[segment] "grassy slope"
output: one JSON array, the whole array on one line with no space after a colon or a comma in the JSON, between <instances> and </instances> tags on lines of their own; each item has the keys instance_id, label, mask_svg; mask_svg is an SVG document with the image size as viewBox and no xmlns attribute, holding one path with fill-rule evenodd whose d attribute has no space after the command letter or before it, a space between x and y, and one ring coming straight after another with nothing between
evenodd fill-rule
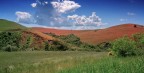
<instances>
[{"instance_id":1,"label":"grassy slope","mask_svg":"<svg viewBox=\"0 0 144 73\"><path fill-rule=\"evenodd\" d=\"M10 21L2 19L0 19L0 31L10 30L17 29L22 29L27 28L17 23Z\"/></svg>"}]
</instances>

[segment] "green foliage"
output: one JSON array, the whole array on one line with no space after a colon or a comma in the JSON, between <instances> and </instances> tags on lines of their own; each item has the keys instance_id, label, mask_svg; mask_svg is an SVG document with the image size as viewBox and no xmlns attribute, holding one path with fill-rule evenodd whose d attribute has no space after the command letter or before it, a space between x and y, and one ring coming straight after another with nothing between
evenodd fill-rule
<instances>
[{"instance_id":1,"label":"green foliage","mask_svg":"<svg viewBox=\"0 0 144 73\"><path fill-rule=\"evenodd\" d=\"M45 42L45 51L49 51L50 50L49 47L50 49L48 42Z\"/></svg>"},{"instance_id":2,"label":"green foliage","mask_svg":"<svg viewBox=\"0 0 144 73\"><path fill-rule=\"evenodd\" d=\"M108 51L109 47L110 49L111 47L112 46L110 42L104 42L97 45L97 47L103 51Z\"/></svg>"},{"instance_id":3,"label":"green foliage","mask_svg":"<svg viewBox=\"0 0 144 73\"><path fill-rule=\"evenodd\" d=\"M22 50L26 50L30 48L32 47L30 47L33 41L33 40L32 36L29 35L26 39L26 41L22 48Z\"/></svg>"},{"instance_id":4,"label":"green foliage","mask_svg":"<svg viewBox=\"0 0 144 73\"><path fill-rule=\"evenodd\" d=\"M71 34L66 36L62 36L59 38L65 41L65 42L70 43L75 45L79 45L83 42L81 42L79 37L78 37L73 34Z\"/></svg>"},{"instance_id":5,"label":"green foliage","mask_svg":"<svg viewBox=\"0 0 144 73\"><path fill-rule=\"evenodd\" d=\"M128 38L128 37L125 37L118 39L113 42L112 44L112 48L111 49L114 53L116 56L122 56L123 57L128 56L135 55L136 46L134 41Z\"/></svg>"},{"instance_id":6,"label":"green foliage","mask_svg":"<svg viewBox=\"0 0 144 73\"><path fill-rule=\"evenodd\" d=\"M1 32L0 35L0 49L9 45L19 47L17 48L21 47L18 45L20 45L21 33L19 32Z\"/></svg>"},{"instance_id":7,"label":"green foliage","mask_svg":"<svg viewBox=\"0 0 144 73\"><path fill-rule=\"evenodd\" d=\"M66 46L62 41L55 40L54 42L53 40L53 44L50 44L50 46L51 50L58 51L64 51L68 50L67 44Z\"/></svg>"},{"instance_id":8,"label":"green foliage","mask_svg":"<svg viewBox=\"0 0 144 73\"><path fill-rule=\"evenodd\" d=\"M81 49L79 50L86 51L100 51L97 47L91 44L85 43L81 43L79 47L83 49Z\"/></svg>"},{"instance_id":9,"label":"green foliage","mask_svg":"<svg viewBox=\"0 0 144 73\"><path fill-rule=\"evenodd\" d=\"M138 48L143 49L144 47L144 34L140 33L136 34L134 34L133 37L136 43L137 47Z\"/></svg>"},{"instance_id":10,"label":"green foliage","mask_svg":"<svg viewBox=\"0 0 144 73\"><path fill-rule=\"evenodd\" d=\"M45 42L45 49L44 47L45 51L64 51L68 50L67 44L66 46L62 41L54 40L56 41L49 41Z\"/></svg>"},{"instance_id":11,"label":"green foliage","mask_svg":"<svg viewBox=\"0 0 144 73\"><path fill-rule=\"evenodd\" d=\"M94 45L82 42L81 42L80 38L74 35L75 34L69 34L71 35L63 36L55 36L55 37L60 39L64 42L62 43L68 46L69 46L69 50L73 50L84 51L99 51L101 50L96 47L98 46L94 46Z\"/></svg>"},{"instance_id":12,"label":"green foliage","mask_svg":"<svg viewBox=\"0 0 144 73\"><path fill-rule=\"evenodd\" d=\"M144 53L144 34L140 33L135 34L133 35L133 39L134 39L136 43L137 49L136 51L137 55L143 55Z\"/></svg>"},{"instance_id":13,"label":"green foliage","mask_svg":"<svg viewBox=\"0 0 144 73\"><path fill-rule=\"evenodd\" d=\"M18 47L9 45L8 45L4 47L3 46L2 50L10 52L14 51L18 51L19 50Z\"/></svg>"}]
</instances>

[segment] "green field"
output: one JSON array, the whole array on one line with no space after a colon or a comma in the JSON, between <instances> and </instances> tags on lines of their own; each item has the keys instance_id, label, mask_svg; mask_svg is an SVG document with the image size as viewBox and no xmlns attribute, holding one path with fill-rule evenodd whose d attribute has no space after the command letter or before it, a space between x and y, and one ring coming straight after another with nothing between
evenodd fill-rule
<instances>
[{"instance_id":1,"label":"green field","mask_svg":"<svg viewBox=\"0 0 144 73\"><path fill-rule=\"evenodd\" d=\"M0 19L0 31L12 30L17 29L24 29L27 28L17 23L10 21L2 19Z\"/></svg>"},{"instance_id":2,"label":"green field","mask_svg":"<svg viewBox=\"0 0 144 73\"><path fill-rule=\"evenodd\" d=\"M0 52L0 73L144 73L144 56L138 56L122 58L111 57L107 55L107 52L88 52L80 51L82 52L70 51L66 51L60 52L62 51L54 52L48 51L50 52L42 51L32 51L30 52Z\"/></svg>"}]
</instances>

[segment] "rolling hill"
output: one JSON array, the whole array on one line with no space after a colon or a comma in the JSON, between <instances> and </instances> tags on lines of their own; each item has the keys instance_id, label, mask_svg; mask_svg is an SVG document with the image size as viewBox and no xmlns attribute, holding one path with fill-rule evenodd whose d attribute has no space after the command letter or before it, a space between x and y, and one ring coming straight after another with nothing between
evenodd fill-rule
<instances>
[{"instance_id":1,"label":"rolling hill","mask_svg":"<svg viewBox=\"0 0 144 73\"><path fill-rule=\"evenodd\" d=\"M37 28L39 27L35 28L35 27L31 29L35 30L45 33L55 33L57 35L63 35L74 34L78 36L79 38L80 36L80 39L84 42L95 44L98 44L104 42L111 41L116 39L127 35L127 36L131 36L133 34L140 33L144 33L144 27L140 25L134 24L123 24L115 26L109 28L97 30L60 30L56 29L44 28Z\"/></svg>"},{"instance_id":2,"label":"rolling hill","mask_svg":"<svg viewBox=\"0 0 144 73\"><path fill-rule=\"evenodd\" d=\"M40 48L44 48L44 43L49 40L54 40L54 38L50 36L38 31L32 30L29 28L23 26L17 23L10 21L2 19L0 19L0 30L1 32L5 31L16 32L17 31L23 33L21 34L22 38L20 39L21 43L22 44L28 43L27 42L29 36L30 38L31 36L32 40L30 47L34 47L40 49Z\"/></svg>"},{"instance_id":3,"label":"rolling hill","mask_svg":"<svg viewBox=\"0 0 144 73\"><path fill-rule=\"evenodd\" d=\"M15 30L22 29L27 28L17 23L10 21L2 19L0 19L0 31Z\"/></svg>"},{"instance_id":4,"label":"rolling hill","mask_svg":"<svg viewBox=\"0 0 144 73\"><path fill-rule=\"evenodd\" d=\"M88 30L63 30L59 29L45 28L38 27L34 27L31 29L39 31L43 33L53 33L57 35L62 35L75 34L84 33L82 32L90 31Z\"/></svg>"},{"instance_id":5,"label":"rolling hill","mask_svg":"<svg viewBox=\"0 0 144 73\"><path fill-rule=\"evenodd\" d=\"M22 32L25 33L30 34L28 35L34 35L43 39L44 40L52 40L53 38L52 37L42 33L38 31L30 30L30 29L19 24L14 22L2 19L0 19L0 31L18 31L22 29L23 29ZM35 36L33 36L33 37L34 37Z\"/></svg>"},{"instance_id":6,"label":"rolling hill","mask_svg":"<svg viewBox=\"0 0 144 73\"><path fill-rule=\"evenodd\" d=\"M133 34L140 33L144 33L144 26L139 25L135 24L123 24L115 26L110 27L105 29L93 30L64 30L48 28L36 27L31 28L27 28L23 26L21 26L21 25L11 21L0 19L0 31L7 31L7 30L9 31L14 30L19 31L19 29L24 29L20 32L24 33L22 34L23 38L22 40L25 41L27 40L25 38L30 35L31 36L34 38L34 43L33 41L32 46L35 45L35 44L40 46L41 45L46 41L51 40L55 40L55 38L44 33L53 33L57 35L65 35L74 34L79 37L80 37L81 41L88 43L95 44L99 44L105 42L112 41L119 38L128 35L126 36L131 36Z\"/></svg>"}]
</instances>

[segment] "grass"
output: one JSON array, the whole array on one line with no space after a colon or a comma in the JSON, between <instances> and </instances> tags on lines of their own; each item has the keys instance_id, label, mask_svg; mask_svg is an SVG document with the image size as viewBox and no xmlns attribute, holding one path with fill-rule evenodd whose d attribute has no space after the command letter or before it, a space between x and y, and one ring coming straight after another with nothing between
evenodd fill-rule
<instances>
[{"instance_id":1,"label":"grass","mask_svg":"<svg viewBox=\"0 0 144 73\"><path fill-rule=\"evenodd\" d=\"M138 56L136 57L119 58L115 58L113 57L109 58L105 58L98 60L93 63L87 63L79 65L76 66L72 68L68 68L64 70L63 70L60 72L58 73L144 73L144 56Z\"/></svg>"},{"instance_id":2,"label":"grass","mask_svg":"<svg viewBox=\"0 0 144 73\"><path fill-rule=\"evenodd\" d=\"M104 52L99 53L97 52L73 52L69 51L61 52L49 52L41 51L37 52L39 51L35 51L33 52L0 52L0 73L57 73L66 68L69 67L69 68L77 65L78 64L83 63L92 62L97 59L101 58L103 56L107 54Z\"/></svg>"},{"instance_id":3,"label":"grass","mask_svg":"<svg viewBox=\"0 0 144 73\"><path fill-rule=\"evenodd\" d=\"M0 19L0 31L3 31L16 29L22 29L27 28L17 23L10 21L2 19Z\"/></svg>"},{"instance_id":4,"label":"grass","mask_svg":"<svg viewBox=\"0 0 144 73\"><path fill-rule=\"evenodd\" d=\"M72 51L59 51L55 52L49 51L50 52L42 51L32 51L30 52L0 52L0 73L144 73L144 56L138 56L122 58L111 57L107 56L107 52L96 52Z\"/></svg>"}]
</instances>

